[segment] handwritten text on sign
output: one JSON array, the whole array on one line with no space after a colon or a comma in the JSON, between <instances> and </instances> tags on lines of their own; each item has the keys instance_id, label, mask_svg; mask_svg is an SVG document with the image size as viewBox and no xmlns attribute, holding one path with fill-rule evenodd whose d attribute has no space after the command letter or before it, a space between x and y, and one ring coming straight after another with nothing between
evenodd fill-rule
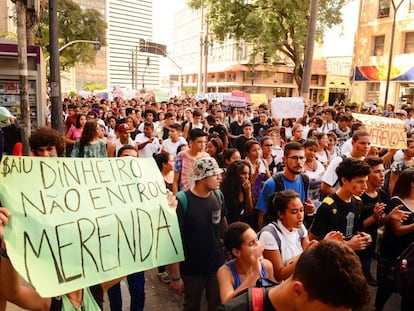
<instances>
[{"instance_id":1,"label":"handwritten text on sign","mask_svg":"<svg viewBox=\"0 0 414 311\"><path fill-rule=\"evenodd\" d=\"M359 120L365 125L366 129L370 134L371 140L372 145L375 146L394 149L407 149L407 144L405 122L399 119L382 117L360 114L352 113L353 117L358 120Z\"/></svg>"},{"instance_id":2,"label":"handwritten text on sign","mask_svg":"<svg viewBox=\"0 0 414 311\"><path fill-rule=\"evenodd\" d=\"M18 157L5 156L0 166L0 201L12 211L10 221L5 230L5 238L9 255L16 270L44 297L56 296L81 288L106 281L135 272L183 260L183 250L175 211L168 207L163 179L153 159L120 158L89 159Z\"/></svg>"}]
</instances>

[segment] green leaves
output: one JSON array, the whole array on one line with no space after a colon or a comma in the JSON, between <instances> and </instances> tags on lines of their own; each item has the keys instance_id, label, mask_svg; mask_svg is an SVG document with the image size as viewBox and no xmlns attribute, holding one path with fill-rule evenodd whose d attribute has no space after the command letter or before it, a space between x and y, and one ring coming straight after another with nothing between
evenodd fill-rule
<instances>
[{"instance_id":1,"label":"green leaves","mask_svg":"<svg viewBox=\"0 0 414 311\"><path fill-rule=\"evenodd\" d=\"M105 35L107 26L101 13L94 9L90 9L82 10L78 4L71 0L58 0L58 19L59 45L62 46L75 40L93 40L94 37L100 37L102 41L102 45L106 46L106 40ZM60 62L62 71L75 66L79 63L90 64L94 64L97 51L95 51L92 43L76 43L64 49L60 55ZM45 56L49 55L47 48L49 44L49 24L48 11L47 9L42 12L41 20L34 26L35 36L35 43L41 46Z\"/></svg>"},{"instance_id":2,"label":"green leaves","mask_svg":"<svg viewBox=\"0 0 414 311\"><path fill-rule=\"evenodd\" d=\"M208 8L210 27L220 41L228 37L239 40L243 40L252 44L255 52L261 51L276 59L281 58L281 55L288 57L294 68L295 80L300 88L308 26L310 4L310 0L188 0L189 7L198 9L202 7ZM349 0L319 0L319 7L316 40L321 43L324 31L333 26L342 22L341 9Z\"/></svg>"}]
</instances>

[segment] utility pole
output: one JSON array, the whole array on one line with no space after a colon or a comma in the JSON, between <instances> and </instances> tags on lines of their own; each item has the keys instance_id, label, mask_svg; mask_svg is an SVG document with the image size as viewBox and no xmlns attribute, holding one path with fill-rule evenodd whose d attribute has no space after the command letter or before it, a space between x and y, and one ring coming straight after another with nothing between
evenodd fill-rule
<instances>
[{"instance_id":1,"label":"utility pole","mask_svg":"<svg viewBox=\"0 0 414 311\"><path fill-rule=\"evenodd\" d=\"M16 0L17 29L18 49L18 60L19 82L20 99L21 119L21 128L23 151L23 155L28 156L30 155L29 138L31 134L30 121L30 110L28 88L28 75L27 52L26 20L27 10L23 0Z\"/></svg>"},{"instance_id":2,"label":"utility pole","mask_svg":"<svg viewBox=\"0 0 414 311\"><path fill-rule=\"evenodd\" d=\"M386 86L384 102L384 109L387 105L388 101L389 89L391 72L393 55L393 49L395 33L396 22L397 12L400 7L404 1L405 0L400 0L398 4L396 5L394 1L395 0L392 0L391 3L393 7L394 12L393 17L392 27L391 34L391 38L389 54L388 65L386 82ZM398 108L400 107L396 107L396 109Z\"/></svg>"},{"instance_id":3,"label":"utility pole","mask_svg":"<svg viewBox=\"0 0 414 311\"><path fill-rule=\"evenodd\" d=\"M49 24L50 64L50 76L49 81L51 92L50 101L51 99L51 116L52 128L56 130L62 134L64 134L63 123L63 109L61 100L60 79L60 67L59 54L58 35L57 12L57 0L49 0Z\"/></svg>"},{"instance_id":4,"label":"utility pole","mask_svg":"<svg viewBox=\"0 0 414 311\"><path fill-rule=\"evenodd\" d=\"M201 9L201 16L200 35L200 44L199 63L199 69L197 83L197 94L201 94L202 92L202 83L203 77L202 79L203 71L203 42L204 38L203 38L204 18L204 8L202 4Z\"/></svg>"},{"instance_id":5,"label":"utility pole","mask_svg":"<svg viewBox=\"0 0 414 311\"><path fill-rule=\"evenodd\" d=\"M207 93L208 92L208 88L207 84L208 80L208 58L209 50L208 52L209 46L209 27L208 12L206 12L205 15L205 28L204 47L204 68L203 87L203 93Z\"/></svg>"},{"instance_id":6,"label":"utility pole","mask_svg":"<svg viewBox=\"0 0 414 311\"><path fill-rule=\"evenodd\" d=\"M308 34L305 52L304 70L303 73L300 94L305 100L309 99L310 95L310 82L311 78L312 66L314 47L314 42L316 29L316 25L318 6L318 0L312 0L311 2L310 15L308 27Z\"/></svg>"}]
</instances>

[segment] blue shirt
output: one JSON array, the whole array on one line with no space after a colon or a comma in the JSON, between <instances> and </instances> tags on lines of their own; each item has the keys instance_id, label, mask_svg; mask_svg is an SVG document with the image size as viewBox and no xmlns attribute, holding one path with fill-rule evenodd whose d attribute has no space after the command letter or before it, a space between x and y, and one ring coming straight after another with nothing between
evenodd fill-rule
<instances>
[{"instance_id":1,"label":"blue shirt","mask_svg":"<svg viewBox=\"0 0 414 311\"><path fill-rule=\"evenodd\" d=\"M302 202L304 202L308 199L305 196L305 192L303 179L300 174L297 179L293 181L289 180L285 177L283 173L281 175L282 179L285 189L276 189L276 186L274 178L272 176L268 178L264 184L256 205L256 209L260 211L267 212L267 202L269 197L275 192L283 190L292 190L298 193Z\"/></svg>"}]
</instances>

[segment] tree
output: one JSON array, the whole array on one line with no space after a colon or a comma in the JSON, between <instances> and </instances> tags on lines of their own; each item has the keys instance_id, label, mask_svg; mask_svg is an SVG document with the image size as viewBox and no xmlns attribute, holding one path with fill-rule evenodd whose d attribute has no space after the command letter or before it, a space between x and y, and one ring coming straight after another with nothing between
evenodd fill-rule
<instances>
[{"instance_id":1,"label":"tree","mask_svg":"<svg viewBox=\"0 0 414 311\"><path fill-rule=\"evenodd\" d=\"M107 26L101 13L95 9L88 9L82 10L78 4L71 0L58 0L58 16L59 38L59 45L62 46L74 40L93 40L94 37L100 37L103 46L106 45L105 35ZM60 55L60 62L61 70L66 70L80 63L85 64L94 64L97 52L94 48L93 44L87 43L76 43L64 49ZM47 8L41 12L40 22L35 25L35 43L41 46L45 56L49 55L47 48L49 44L49 21Z\"/></svg>"},{"instance_id":2,"label":"tree","mask_svg":"<svg viewBox=\"0 0 414 311\"><path fill-rule=\"evenodd\" d=\"M293 67L293 77L300 90L303 71L304 52L306 44L310 6L310 0L257 0L253 1L239 0L188 0L190 8L199 9L203 6L208 9L208 19L210 27L219 41L228 38L245 41L251 44L253 48L253 53L266 53L266 57L280 58L280 54L288 58ZM342 23L341 9L349 0L319 0L319 7L316 40L322 42L323 33L332 26Z\"/></svg>"}]
</instances>

